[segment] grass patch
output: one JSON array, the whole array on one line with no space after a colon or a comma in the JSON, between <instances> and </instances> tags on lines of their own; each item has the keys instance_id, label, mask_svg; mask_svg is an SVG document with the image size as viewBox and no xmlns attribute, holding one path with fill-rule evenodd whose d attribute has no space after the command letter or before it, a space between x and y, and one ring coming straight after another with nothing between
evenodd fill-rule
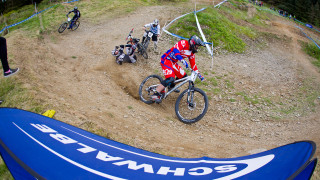
<instances>
[{"instance_id":1,"label":"grass patch","mask_svg":"<svg viewBox=\"0 0 320 180\"><path fill-rule=\"evenodd\" d=\"M0 179L5 180L14 180L14 179L8 169L7 166L6 166L0 156Z\"/></svg>"},{"instance_id":2,"label":"grass patch","mask_svg":"<svg viewBox=\"0 0 320 180\"><path fill-rule=\"evenodd\" d=\"M154 0L150 2L145 0L104 0L84 1L80 1L71 3L63 4L58 2L56 3L50 3L50 0L43 0L41 3L37 4L37 8L38 12L47 9L47 10L42 12L39 16L35 16L24 22L20 24L13 27L9 28L9 32L14 31L18 29L24 30L24 32L30 36L38 35L44 33L50 33L57 30L61 23L66 22L66 14L76 6L78 7L81 13L80 21L83 19L89 20L90 23L96 23L100 20L107 17L113 17L129 13L135 10L139 6L151 5L159 2ZM27 5L17 10L13 10L3 15L3 18L0 18L0 31L7 25L11 25L22 21L30 17L35 13L35 9L34 5ZM40 24L40 15L41 17L42 28ZM68 16L73 16L73 13Z\"/></svg>"},{"instance_id":3,"label":"grass patch","mask_svg":"<svg viewBox=\"0 0 320 180\"><path fill-rule=\"evenodd\" d=\"M22 83L18 81L19 80L13 77L9 77L11 78L0 79L0 99L5 101L0 105L3 107L15 107L21 109L22 109L40 114L43 113L46 106L44 103L39 100L36 99L34 94L30 93L26 88L24 88Z\"/></svg>"},{"instance_id":4,"label":"grass patch","mask_svg":"<svg viewBox=\"0 0 320 180\"><path fill-rule=\"evenodd\" d=\"M200 24L203 31L206 36L208 42L213 42L213 46L219 46L226 50L230 52L235 52L240 53L244 52L246 48L246 44L240 37L245 36L251 39L255 39L257 37L257 33L252 29L248 27L238 25L227 18L223 13L224 9L218 9L210 7L205 10L201 12L197 13L198 19ZM200 36L198 31L194 14L190 14L180 19L169 28L169 31L175 34L177 34L183 37L189 37L195 34Z\"/></svg>"},{"instance_id":5,"label":"grass patch","mask_svg":"<svg viewBox=\"0 0 320 180\"><path fill-rule=\"evenodd\" d=\"M305 43L307 42L300 41L301 45L302 45L303 51L304 51L309 55L314 58L316 59L311 63L313 64L320 69L320 49L313 43Z\"/></svg>"},{"instance_id":6,"label":"grass patch","mask_svg":"<svg viewBox=\"0 0 320 180\"><path fill-rule=\"evenodd\" d=\"M260 104L261 102L260 98L256 95L255 95L252 97L246 93L244 92L237 92L239 93L235 93L237 94L235 95L242 96L245 101L251 104Z\"/></svg>"}]
</instances>

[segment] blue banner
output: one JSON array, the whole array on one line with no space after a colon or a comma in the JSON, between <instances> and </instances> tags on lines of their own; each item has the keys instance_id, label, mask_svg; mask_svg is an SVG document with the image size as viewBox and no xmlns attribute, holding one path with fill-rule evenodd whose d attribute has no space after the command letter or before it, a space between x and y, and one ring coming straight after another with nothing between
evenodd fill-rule
<instances>
[{"instance_id":1,"label":"blue banner","mask_svg":"<svg viewBox=\"0 0 320 180\"><path fill-rule=\"evenodd\" d=\"M206 157L190 159L186 158L170 157L146 151L113 141L48 117L22 110L10 108L0 108L0 151L1 155L9 169L15 179L57 179L61 180L78 179L114 179L118 180L129 179L135 179L139 180L146 179L150 180L163 179L214 179L218 180L245 179L258 179L260 180L306 178L311 176L316 162L310 161L315 151L315 144L310 141L297 142L279 147L271 150L252 155L234 158L219 159Z\"/></svg>"}]
</instances>

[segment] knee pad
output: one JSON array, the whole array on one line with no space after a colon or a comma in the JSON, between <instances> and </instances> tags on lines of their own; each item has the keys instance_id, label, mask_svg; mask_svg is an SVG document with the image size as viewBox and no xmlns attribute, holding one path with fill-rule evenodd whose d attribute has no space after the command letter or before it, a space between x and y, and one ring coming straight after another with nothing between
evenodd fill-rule
<instances>
[{"instance_id":1,"label":"knee pad","mask_svg":"<svg viewBox=\"0 0 320 180\"><path fill-rule=\"evenodd\" d=\"M169 85L173 84L174 80L174 77L170 77L166 79L161 82L161 83L164 87L171 86Z\"/></svg>"}]
</instances>

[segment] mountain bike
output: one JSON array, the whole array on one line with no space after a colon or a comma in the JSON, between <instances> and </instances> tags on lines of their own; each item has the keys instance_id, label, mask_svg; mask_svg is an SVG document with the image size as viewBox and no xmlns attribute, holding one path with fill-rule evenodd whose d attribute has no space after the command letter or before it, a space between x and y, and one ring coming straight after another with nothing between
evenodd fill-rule
<instances>
[{"instance_id":1,"label":"mountain bike","mask_svg":"<svg viewBox=\"0 0 320 180\"><path fill-rule=\"evenodd\" d=\"M162 93L161 100L165 99L171 93L185 84L188 83L188 88L183 91L178 97L175 104L175 112L179 120L187 124L195 123L196 122L203 118L206 113L208 109L208 98L205 92L200 89L195 87L195 83L197 76L198 78L198 73L192 70L191 71L191 75L174 81L175 87L169 90L167 86L164 93ZM140 100L147 104L151 104L155 102L150 97L155 94L157 86L161 83L163 79L158 75L151 75L143 80L139 88L139 92Z\"/></svg>"},{"instance_id":2,"label":"mountain bike","mask_svg":"<svg viewBox=\"0 0 320 180\"><path fill-rule=\"evenodd\" d=\"M140 43L140 39L134 38L133 38L132 34L133 32L133 28L129 33L129 34L126 39L126 40L130 39L136 39L138 43L137 42L138 54L139 54L145 58L146 59L148 59L148 55L146 50L142 44Z\"/></svg>"},{"instance_id":3,"label":"mountain bike","mask_svg":"<svg viewBox=\"0 0 320 180\"><path fill-rule=\"evenodd\" d=\"M145 50L147 50L148 46L153 35L153 33L151 31L147 30L144 31L148 34L147 35L144 42L142 42L142 46L143 45ZM154 47L155 49L157 48L155 47Z\"/></svg>"},{"instance_id":4,"label":"mountain bike","mask_svg":"<svg viewBox=\"0 0 320 180\"><path fill-rule=\"evenodd\" d=\"M72 20L71 18L67 16L67 21L62 23L59 28L58 31L60 33L62 33L66 28L70 26L71 22L72 23L71 27L71 31L72 29L73 31L77 29L79 27L80 23L80 21L78 21L78 18L76 21L72 21Z\"/></svg>"}]
</instances>

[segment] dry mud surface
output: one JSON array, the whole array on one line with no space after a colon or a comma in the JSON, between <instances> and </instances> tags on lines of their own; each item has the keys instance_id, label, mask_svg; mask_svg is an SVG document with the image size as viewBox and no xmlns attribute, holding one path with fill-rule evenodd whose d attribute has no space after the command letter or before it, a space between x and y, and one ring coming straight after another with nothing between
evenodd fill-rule
<instances>
[{"instance_id":1,"label":"dry mud surface","mask_svg":"<svg viewBox=\"0 0 320 180\"><path fill-rule=\"evenodd\" d=\"M132 14L114 19L106 19L94 25L82 16L80 28L75 31L67 31L61 34L46 35L44 39L38 40L31 40L18 33L8 37L9 53L14 55L15 63L21 67L21 71L17 76L25 81L24 86L34 90L34 94L41 98L44 104L51 104L50 109L55 109L57 113L54 118L132 146L154 152L172 156L192 158L206 156L216 158L226 158L242 156L266 150L297 141L311 140L320 145L320 135L319 126L320 122L319 103L318 99L314 101L315 107L311 107L300 102L299 89L306 86L305 82L314 87L319 89L320 79L319 71L310 63L310 58L302 52L298 40L308 41L295 27L293 23L282 18L274 18L268 22L268 28L259 30L274 34L281 39L266 38L252 44L263 44L263 47L251 46L245 54L214 53L213 65L211 69L211 58L204 52L197 54L197 63L201 72L206 72L207 93L210 98L208 111L204 118L195 124L187 125L180 122L174 112L174 103L179 94L174 94L160 104L147 105L140 101L138 95L138 88L143 79L147 76L155 73L160 74L161 70L159 63L161 54L171 47L173 42L169 36L163 33L159 42L159 54L149 51L150 58L145 60L138 56L139 60L136 64L124 64L120 66L114 62L114 58L110 53L114 46L125 43L125 39L129 31L134 28L134 36L141 38L143 25L152 22L154 18L159 18L161 26L178 16L185 13L175 7L158 6L154 7L142 7ZM284 101L286 106L302 104L301 111L296 111L285 116L274 110L277 105L259 104L253 104L246 100L236 92L243 92L261 97L267 97ZM212 78L217 79L218 85L214 86L209 83ZM219 93L212 93L215 88L223 91ZM319 149L316 154L319 158Z\"/></svg>"}]
</instances>

